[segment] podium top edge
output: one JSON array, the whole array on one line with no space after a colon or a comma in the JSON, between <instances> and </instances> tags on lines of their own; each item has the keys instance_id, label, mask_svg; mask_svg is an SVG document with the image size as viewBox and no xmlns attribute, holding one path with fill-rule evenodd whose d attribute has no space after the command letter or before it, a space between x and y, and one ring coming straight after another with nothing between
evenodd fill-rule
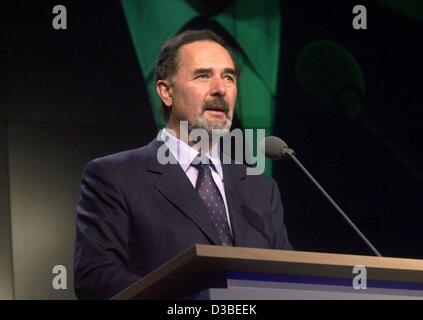
<instances>
[{"instance_id":1,"label":"podium top edge","mask_svg":"<svg viewBox=\"0 0 423 320\"><path fill-rule=\"evenodd\" d=\"M336 277L344 277L351 276L351 271L356 266L364 266L367 270L369 279L392 281L399 281L423 283L423 260L415 259L368 256L358 255L297 251L252 248L244 247L228 247L212 245L196 244L157 268L112 298L113 299L130 299L138 297L146 298L158 296L158 292L165 291L164 287L169 286L172 281L179 284L185 281L195 283L195 281L216 273L230 271L251 272L313 276Z\"/></svg>"},{"instance_id":2,"label":"podium top edge","mask_svg":"<svg viewBox=\"0 0 423 320\"><path fill-rule=\"evenodd\" d=\"M210 245L197 244L186 251L201 257L241 259L249 260L272 261L299 263L304 263L321 264L337 266L350 266L363 265L370 268L385 268L402 270L402 269L419 271L423 271L423 260L419 259L400 258L392 257L382 257L359 255L331 253L300 251L284 250L264 249L241 247L229 247Z\"/></svg>"}]
</instances>

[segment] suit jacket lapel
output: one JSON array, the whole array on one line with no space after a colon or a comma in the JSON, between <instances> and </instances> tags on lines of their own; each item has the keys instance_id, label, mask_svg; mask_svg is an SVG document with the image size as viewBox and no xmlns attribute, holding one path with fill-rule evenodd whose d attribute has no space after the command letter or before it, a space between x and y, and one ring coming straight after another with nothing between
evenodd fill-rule
<instances>
[{"instance_id":1,"label":"suit jacket lapel","mask_svg":"<svg viewBox=\"0 0 423 320\"><path fill-rule=\"evenodd\" d=\"M266 239L270 247L272 247L272 241L270 237L269 227L264 219L256 212L248 206L252 191L246 183L245 179L246 173L246 167L242 165L225 165L224 168L224 176L225 192L228 203L228 208L230 213L232 230L234 237L235 246L253 247L257 246L256 239L251 231L255 230L260 232L262 237Z\"/></svg>"},{"instance_id":2,"label":"suit jacket lapel","mask_svg":"<svg viewBox=\"0 0 423 320\"><path fill-rule=\"evenodd\" d=\"M245 167L241 165L228 164L223 166L224 186L231 221L231 225L235 244L237 246L246 246L246 235L250 227L248 222L243 215L243 205L246 201L243 199L248 199L249 195L249 190L244 190L243 180L245 179Z\"/></svg>"},{"instance_id":3,"label":"suit jacket lapel","mask_svg":"<svg viewBox=\"0 0 423 320\"><path fill-rule=\"evenodd\" d=\"M158 162L157 157L157 150L164 142L155 140L148 145L149 151L148 170L161 174L155 185L158 191L162 193L167 199L177 207L197 225L214 244L221 244L219 237L210 219L206 208L186 175L179 164L169 164L163 165ZM171 153L168 155L174 159Z\"/></svg>"}]
</instances>

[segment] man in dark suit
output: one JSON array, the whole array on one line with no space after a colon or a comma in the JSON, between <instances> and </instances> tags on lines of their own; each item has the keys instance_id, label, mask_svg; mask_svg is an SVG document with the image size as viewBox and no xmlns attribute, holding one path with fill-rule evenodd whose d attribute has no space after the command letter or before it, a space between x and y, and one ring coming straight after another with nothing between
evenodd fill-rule
<instances>
[{"instance_id":1,"label":"man in dark suit","mask_svg":"<svg viewBox=\"0 0 423 320\"><path fill-rule=\"evenodd\" d=\"M81 186L81 197L77 207L75 262L75 290L78 298L110 298L159 266L195 244L204 244L283 249L291 249L283 219L283 209L278 188L275 181L262 175L248 175L245 165L222 162L215 143L197 144L181 132L181 123L186 121L189 131L204 130L210 138L217 131L221 136L230 130L237 92L236 82L239 73L230 54L220 37L209 31L187 31L170 40L162 47L156 65L156 89L162 101L167 125L151 143L144 147L93 160L84 169ZM165 153L171 163L163 163Z\"/></svg>"}]
</instances>

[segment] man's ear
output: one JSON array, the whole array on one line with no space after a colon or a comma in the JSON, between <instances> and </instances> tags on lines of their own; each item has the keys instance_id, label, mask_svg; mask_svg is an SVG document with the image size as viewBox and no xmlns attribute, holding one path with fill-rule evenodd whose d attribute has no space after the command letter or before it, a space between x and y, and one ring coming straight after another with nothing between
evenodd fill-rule
<instances>
[{"instance_id":1,"label":"man's ear","mask_svg":"<svg viewBox=\"0 0 423 320\"><path fill-rule=\"evenodd\" d=\"M156 83L156 90L160 98L164 104L165 106L170 107L172 106L172 87L171 83L167 80L158 80Z\"/></svg>"}]
</instances>

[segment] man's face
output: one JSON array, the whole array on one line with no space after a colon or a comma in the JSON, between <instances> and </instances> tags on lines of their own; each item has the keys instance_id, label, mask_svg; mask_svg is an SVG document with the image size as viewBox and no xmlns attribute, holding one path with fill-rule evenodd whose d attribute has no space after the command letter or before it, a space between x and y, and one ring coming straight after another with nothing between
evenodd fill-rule
<instances>
[{"instance_id":1,"label":"man's face","mask_svg":"<svg viewBox=\"0 0 423 320\"><path fill-rule=\"evenodd\" d=\"M171 85L169 92L172 110L168 125L178 132L179 122L187 119L190 129L200 128L205 129L210 133L212 129L219 129L225 131L229 131L231 125L235 104L237 92L235 68L234 63L230 55L226 49L217 43L210 41L198 41L182 46L179 50L177 72L171 80ZM178 125L178 129L173 127Z\"/></svg>"}]
</instances>

